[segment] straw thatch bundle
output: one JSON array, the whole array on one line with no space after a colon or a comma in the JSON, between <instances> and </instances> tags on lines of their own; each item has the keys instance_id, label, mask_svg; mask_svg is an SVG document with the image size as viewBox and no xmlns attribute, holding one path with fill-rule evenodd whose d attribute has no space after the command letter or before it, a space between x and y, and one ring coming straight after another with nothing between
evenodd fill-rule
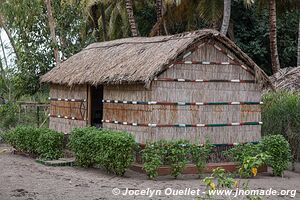
<instances>
[{"instance_id":1,"label":"straw thatch bundle","mask_svg":"<svg viewBox=\"0 0 300 200\"><path fill-rule=\"evenodd\" d=\"M270 77L270 82L271 80L272 84L276 90L288 90L293 91L297 90L300 91L300 67L288 67L290 68L285 68L278 70L280 71L276 73Z\"/></svg>"},{"instance_id":2,"label":"straw thatch bundle","mask_svg":"<svg viewBox=\"0 0 300 200\"><path fill-rule=\"evenodd\" d=\"M125 83L129 84L138 83L144 83L147 87L157 74L159 74L167 68L168 64L172 62L177 56L185 51L185 49L191 46L197 42L206 41L213 39L231 50L234 55L251 68L255 72L257 80L269 81L267 75L244 53L231 41L225 36L214 30L210 30L206 29L189 33L185 33L171 36L164 36L145 38L142 37L128 38L105 42L91 44L80 52L72 56L67 60L60 64L42 77L40 81L50 83L71 85L80 84L89 84L93 85L106 84L120 84Z\"/></svg>"}]
</instances>

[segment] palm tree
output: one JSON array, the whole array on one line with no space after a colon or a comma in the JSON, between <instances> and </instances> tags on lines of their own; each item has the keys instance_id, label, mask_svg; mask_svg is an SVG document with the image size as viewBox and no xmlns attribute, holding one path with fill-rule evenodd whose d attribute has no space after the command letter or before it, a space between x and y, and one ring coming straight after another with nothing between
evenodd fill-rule
<instances>
[{"instance_id":1,"label":"palm tree","mask_svg":"<svg viewBox=\"0 0 300 200\"><path fill-rule=\"evenodd\" d=\"M133 5L132 0L125 0L125 2L128 18L130 26L131 32L133 37L139 36L139 33L135 17L133 10Z\"/></svg>"},{"instance_id":2,"label":"palm tree","mask_svg":"<svg viewBox=\"0 0 300 200\"><path fill-rule=\"evenodd\" d=\"M276 17L276 0L269 0L269 39L270 43L271 61L273 74L279 71L280 67L279 57L278 53L277 40L277 36Z\"/></svg>"},{"instance_id":3,"label":"palm tree","mask_svg":"<svg viewBox=\"0 0 300 200\"><path fill-rule=\"evenodd\" d=\"M280 65L278 52L277 41L277 30L276 23L277 9L281 12L283 13L288 10L300 9L300 5L299 0L248 0L244 0L245 3L249 5L250 4L257 3L259 9L268 5L269 13L269 37L270 45L271 59L272 69L273 73L277 73L280 68Z\"/></svg>"},{"instance_id":4,"label":"palm tree","mask_svg":"<svg viewBox=\"0 0 300 200\"><path fill-rule=\"evenodd\" d=\"M300 67L300 19L299 17L299 21L298 34L298 41L297 56L297 67Z\"/></svg>"},{"instance_id":5,"label":"palm tree","mask_svg":"<svg viewBox=\"0 0 300 200\"><path fill-rule=\"evenodd\" d=\"M161 25L161 20L163 20L163 0L156 0L156 8L157 22L159 22ZM160 24L158 27L157 34L160 35L161 35L161 31L160 26L161 28Z\"/></svg>"},{"instance_id":6,"label":"palm tree","mask_svg":"<svg viewBox=\"0 0 300 200\"><path fill-rule=\"evenodd\" d=\"M224 0L224 4L223 8L224 6L223 16L223 20L221 28L221 31L220 32L225 35L227 34L228 29L230 20L231 10L231 0Z\"/></svg>"}]
</instances>

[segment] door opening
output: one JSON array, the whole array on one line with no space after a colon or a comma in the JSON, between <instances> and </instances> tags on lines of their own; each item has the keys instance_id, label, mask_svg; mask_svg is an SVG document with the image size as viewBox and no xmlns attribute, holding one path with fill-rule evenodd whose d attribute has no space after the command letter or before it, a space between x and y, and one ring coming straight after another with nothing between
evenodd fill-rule
<instances>
[{"instance_id":1,"label":"door opening","mask_svg":"<svg viewBox=\"0 0 300 200\"><path fill-rule=\"evenodd\" d=\"M90 90L91 94L90 93L91 101L91 111L90 115L91 119L91 126L100 127L102 127L102 121L101 121L103 117L103 102L102 104L103 96L103 86L101 85L99 86L91 86Z\"/></svg>"}]
</instances>

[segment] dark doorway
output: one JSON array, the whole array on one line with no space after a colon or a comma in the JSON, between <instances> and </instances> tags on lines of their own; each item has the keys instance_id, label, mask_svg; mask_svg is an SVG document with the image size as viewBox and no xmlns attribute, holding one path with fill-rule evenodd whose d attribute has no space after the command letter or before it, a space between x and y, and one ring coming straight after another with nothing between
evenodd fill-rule
<instances>
[{"instance_id":1,"label":"dark doorway","mask_svg":"<svg viewBox=\"0 0 300 200\"><path fill-rule=\"evenodd\" d=\"M103 117L103 102L102 104L103 96L103 86L99 86L95 87L96 86L91 86L91 123L92 126L100 127L102 126L102 122L101 121Z\"/></svg>"}]
</instances>

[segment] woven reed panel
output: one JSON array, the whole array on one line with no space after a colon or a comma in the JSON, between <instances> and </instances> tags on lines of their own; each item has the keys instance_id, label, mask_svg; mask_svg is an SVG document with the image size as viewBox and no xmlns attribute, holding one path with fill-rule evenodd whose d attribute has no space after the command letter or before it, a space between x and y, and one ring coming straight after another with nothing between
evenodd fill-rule
<instances>
[{"instance_id":1,"label":"woven reed panel","mask_svg":"<svg viewBox=\"0 0 300 200\"><path fill-rule=\"evenodd\" d=\"M104 88L104 99L132 101L156 101L179 102L260 102L261 98L260 85L251 83L197 82L174 82L154 81L151 85L151 90L146 90L142 85L120 86L109 86ZM260 105L216 105L194 106L152 105L136 105L124 104L104 103L104 119L125 122L167 124L172 124L227 123L251 121L257 122L261 121L261 114ZM261 136L261 127L256 125L252 126L201 127L146 127L132 126L117 124L104 123L103 127L129 131L134 135L137 142L144 143L147 141L155 141L161 139L187 139L193 142L200 143L204 143L206 136L213 143L228 143L258 141ZM191 79L201 79L232 80L236 79L245 80L255 80L255 77L238 65L221 65L185 64L175 64L174 66L158 76L158 78ZM200 48L184 59L184 61L200 61L223 62L228 62L231 60L226 55L219 51L211 45L208 44ZM221 43L216 45L222 47Z\"/></svg>"},{"instance_id":2,"label":"woven reed panel","mask_svg":"<svg viewBox=\"0 0 300 200\"><path fill-rule=\"evenodd\" d=\"M50 117L50 121L49 126L50 128L60 132L69 133L73 128L80 127L85 127L86 123L87 112L84 110L87 109L87 102L82 102L51 101L50 114L53 115L61 115L62 117L66 116L71 117L75 117L83 120L78 120L66 119L62 118ZM80 99L82 100L87 99L87 85L81 85L70 87L62 85L56 85L52 84L50 87L50 98L73 99Z\"/></svg>"}]
</instances>

